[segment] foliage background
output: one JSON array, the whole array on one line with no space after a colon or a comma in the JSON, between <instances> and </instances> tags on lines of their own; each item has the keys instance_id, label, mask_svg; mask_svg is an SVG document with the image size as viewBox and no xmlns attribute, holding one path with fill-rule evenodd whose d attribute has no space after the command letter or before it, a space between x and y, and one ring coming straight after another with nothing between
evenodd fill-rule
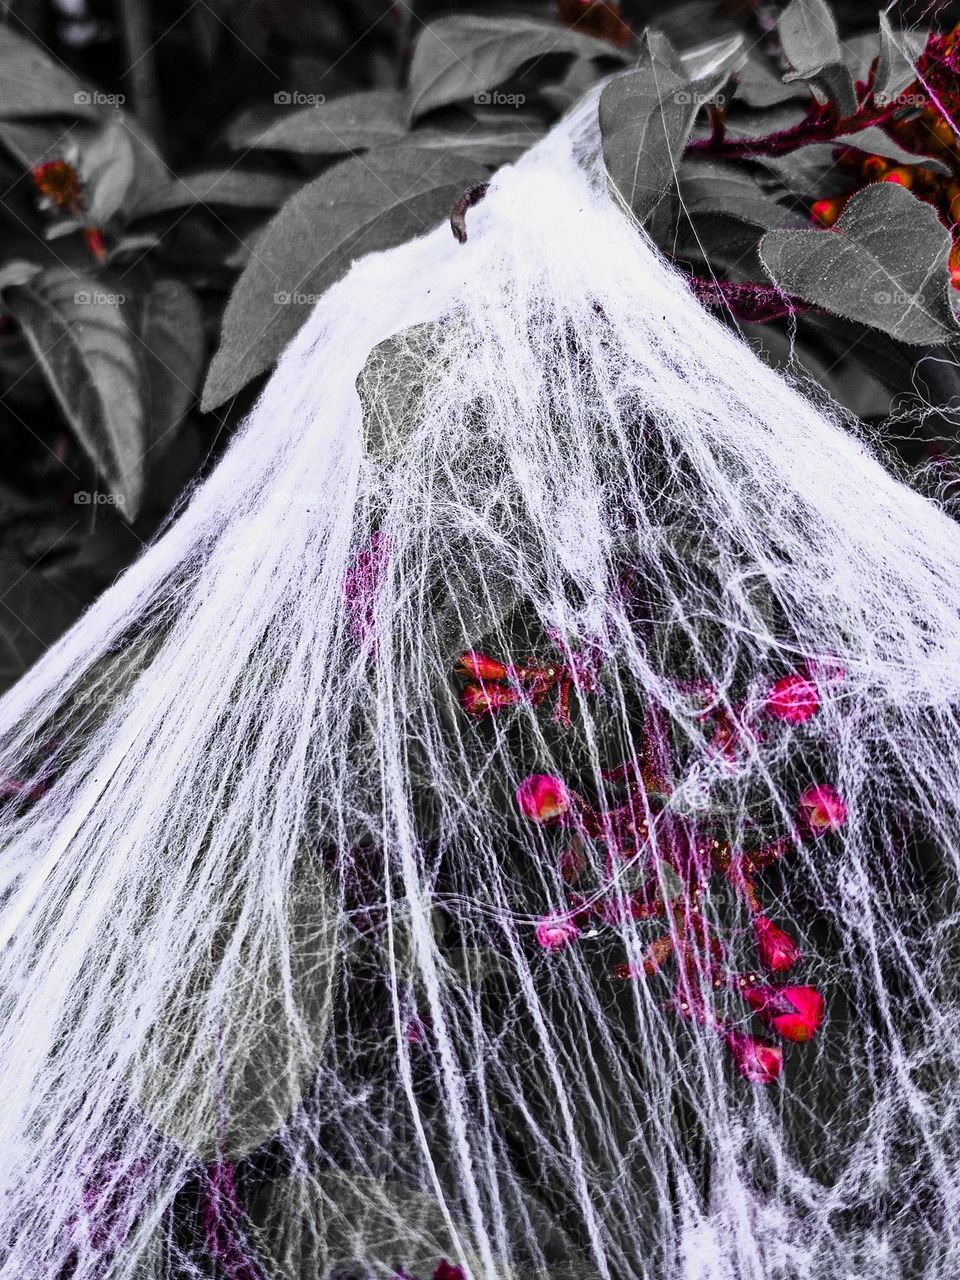
<instances>
[{"instance_id":1,"label":"foliage background","mask_svg":"<svg viewBox=\"0 0 960 1280\"><path fill-rule=\"evenodd\" d=\"M253 399L277 352L300 323L313 295L359 254L435 225L455 194L528 146L590 81L633 60L614 44L583 51L550 0L478 0L470 5L432 0L9 0L0 7L0 440L6 464L0 474L0 688L14 681L136 555L218 457ZM524 64L508 31L505 77L459 62L472 84L524 98L522 103L477 103L462 89L433 95L411 121L406 86L415 49L432 23L470 16L553 24L558 39ZM842 354L805 336L789 318L750 335L778 362L789 357L789 336L802 367L866 419L890 424L891 388L878 382L855 332L844 335ZM679 48L740 31L750 47L765 46L782 5L736 0L624 0L621 16L639 33L652 22ZM905 453L911 460L945 447L943 418L900 412ZM845 50L876 28L879 4L848 0L834 9ZM62 159L80 172L80 201L42 199L42 167ZM955 6L898 5L900 25L956 22ZM211 372L229 296L244 272L233 319L234 343ZM953 356L937 361L940 381L928 399L950 399ZM895 373L904 388L916 388L912 356ZM705 264L715 275L732 278L721 250ZM341 96L364 92L347 111L336 106ZM304 280L305 300L281 298ZM355 194L364 210L361 221L347 200ZM267 236L263 230L282 206L284 213Z\"/></svg>"}]
</instances>

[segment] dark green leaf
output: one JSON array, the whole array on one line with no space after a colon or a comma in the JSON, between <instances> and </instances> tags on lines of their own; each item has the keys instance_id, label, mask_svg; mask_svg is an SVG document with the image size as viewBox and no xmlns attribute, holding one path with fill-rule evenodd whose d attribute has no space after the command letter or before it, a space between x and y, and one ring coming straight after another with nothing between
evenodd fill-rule
<instances>
[{"instance_id":1,"label":"dark green leaf","mask_svg":"<svg viewBox=\"0 0 960 1280\"><path fill-rule=\"evenodd\" d=\"M864 323L909 343L943 343L954 339L960 329L950 303L947 264L952 239L932 207L920 201L898 184L876 183L852 196L836 226L829 230L771 230L761 242L761 258L772 279L785 290L842 317Z\"/></svg>"},{"instance_id":2,"label":"dark green leaf","mask_svg":"<svg viewBox=\"0 0 960 1280\"><path fill-rule=\"evenodd\" d=\"M411 118L415 119L428 111L454 102L472 100L482 105L489 101L495 89L524 64L549 54L566 53L588 57L612 57L624 62L624 53L611 45L553 22L517 17L486 17L474 15L456 15L442 18L428 25L418 37L410 69Z\"/></svg>"},{"instance_id":3,"label":"dark green leaf","mask_svg":"<svg viewBox=\"0 0 960 1280\"><path fill-rule=\"evenodd\" d=\"M265 230L227 305L220 348L211 364L203 396L204 409L214 408L242 388L250 379L271 366L289 340L295 335L319 296L346 271L353 260L364 253L388 248L433 228L446 215L465 188L485 176L474 161L455 155L442 156L410 147L398 147L345 160L302 189L288 201Z\"/></svg>"},{"instance_id":4,"label":"dark green leaf","mask_svg":"<svg viewBox=\"0 0 960 1280\"><path fill-rule=\"evenodd\" d=\"M879 19L880 25L880 56L874 84L874 98L879 104L892 103L916 78L915 60L922 51L926 41L925 35L895 30L891 24L886 12L881 11Z\"/></svg>"},{"instance_id":5,"label":"dark green leaf","mask_svg":"<svg viewBox=\"0 0 960 1280\"><path fill-rule=\"evenodd\" d=\"M239 149L280 150L318 155L337 155L386 145L406 134L407 94L398 90L372 90L330 99L314 106L290 110L265 122L242 118L234 123L226 133L229 146Z\"/></svg>"},{"instance_id":6,"label":"dark green leaf","mask_svg":"<svg viewBox=\"0 0 960 1280\"><path fill-rule=\"evenodd\" d=\"M124 317L120 294L109 294L103 282L83 278L67 268L57 267L44 270L24 285L4 291L4 305L17 320L67 420L111 490L116 504L129 521L140 507L143 485L145 425L142 371L137 342Z\"/></svg>"},{"instance_id":7,"label":"dark green leaf","mask_svg":"<svg viewBox=\"0 0 960 1280\"><path fill-rule=\"evenodd\" d=\"M795 71L786 80L799 78L811 81L828 94L842 116L852 115L856 105L852 76L845 63L833 16L825 0L792 0L779 18L777 28L784 54Z\"/></svg>"},{"instance_id":8,"label":"dark green leaf","mask_svg":"<svg viewBox=\"0 0 960 1280\"><path fill-rule=\"evenodd\" d=\"M203 366L204 348L203 316L199 303L186 285L175 279L162 279L155 282L143 302L139 328L147 377L147 404L148 446L152 455L161 453L174 436L198 389Z\"/></svg>"},{"instance_id":9,"label":"dark green leaf","mask_svg":"<svg viewBox=\"0 0 960 1280\"><path fill-rule=\"evenodd\" d=\"M0 118L13 118L55 114L78 116L97 116L100 112L91 92L85 89L79 80L52 59L32 41L18 34L7 24L0 24Z\"/></svg>"}]
</instances>

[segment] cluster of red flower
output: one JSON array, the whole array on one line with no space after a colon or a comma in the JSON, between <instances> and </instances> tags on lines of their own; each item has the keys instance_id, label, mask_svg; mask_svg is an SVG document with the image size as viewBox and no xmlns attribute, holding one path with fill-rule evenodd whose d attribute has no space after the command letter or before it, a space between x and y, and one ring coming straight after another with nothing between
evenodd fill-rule
<instances>
[{"instance_id":1,"label":"cluster of red flower","mask_svg":"<svg viewBox=\"0 0 960 1280\"><path fill-rule=\"evenodd\" d=\"M727 949L701 911L701 899L713 875L726 878L750 913L758 964L771 975L784 975L801 960L801 951L794 939L764 914L755 877L800 842L841 828L847 817L845 801L834 787L825 783L808 786L800 795L792 831L754 850L737 849L670 807L671 767L669 736L661 710L650 708L647 713L641 756L603 774L606 781L625 790L624 802L595 808L555 774L533 774L516 789L516 803L523 818L537 825L554 827L566 836L558 870L568 887L568 909L544 917L536 927L536 941L545 951L560 952L579 940L587 924L661 920L669 927L648 945L639 962L618 964L614 976L625 979L653 977L673 958L675 973L674 991L666 1006L722 1035L742 1076L757 1084L777 1079L784 1063L780 1047L711 1012L703 995L706 988L731 992L743 999L764 1026L789 1042L809 1041L822 1023L825 1001L813 986L776 986L731 968ZM833 661L812 662L775 682L756 708L741 707L706 713L715 721L709 749L731 759L747 740L763 741L762 718L797 727L813 718L820 709L822 689L844 675ZM473 651L460 657L458 672L468 678L463 705L472 715L492 714L523 701L538 705L553 687L568 690L562 722L568 722L569 687L577 680L569 665L528 663L518 669ZM602 846L606 852L602 889L587 896L574 890L587 867L585 849ZM620 886L627 872L641 863L650 868L646 883L625 892ZM490 681L499 692L494 698L485 692Z\"/></svg>"},{"instance_id":2,"label":"cluster of red flower","mask_svg":"<svg viewBox=\"0 0 960 1280\"><path fill-rule=\"evenodd\" d=\"M40 198L41 207L79 220L83 218L85 210L85 201L81 177L75 165L64 159L56 159L36 164L31 170L31 178ZM83 226L84 240L89 250L98 261L104 261L107 257L103 233L97 226Z\"/></svg>"}]
</instances>

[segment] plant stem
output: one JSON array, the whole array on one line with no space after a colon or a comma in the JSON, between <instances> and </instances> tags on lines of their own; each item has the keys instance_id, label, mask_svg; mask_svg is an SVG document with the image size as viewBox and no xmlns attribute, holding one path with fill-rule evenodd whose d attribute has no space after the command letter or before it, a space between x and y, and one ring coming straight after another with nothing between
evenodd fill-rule
<instances>
[{"instance_id":1,"label":"plant stem","mask_svg":"<svg viewBox=\"0 0 960 1280\"><path fill-rule=\"evenodd\" d=\"M154 54L155 44L151 39L149 0L119 0L120 16L125 59L128 67L123 76L129 77L133 107L138 118L149 132L159 148L163 147L163 121Z\"/></svg>"}]
</instances>

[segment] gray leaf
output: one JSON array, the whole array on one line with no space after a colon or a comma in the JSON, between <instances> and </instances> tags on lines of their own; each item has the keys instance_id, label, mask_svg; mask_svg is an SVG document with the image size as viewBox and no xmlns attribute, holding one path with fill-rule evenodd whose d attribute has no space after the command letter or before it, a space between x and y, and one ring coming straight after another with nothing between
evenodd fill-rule
<instances>
[{"instance_id":1,"label":"gray leaf","mask_svg":"<svg viewBox=\"0 0 960 1280\"><path fill-rule=\"evenodd\" d=\"M43 270L27 283L4 291L5 304L22 329L34 355L76 436L113 492L116 503L128 520L135 516L142 498L145 436L142 369L136 342L117 300L100 280L82 278L67 268L55 267Z\"/></svg>"},{"instance_id":2,"label":"gray leaf","mask_svg":"<svg viewBox=\"0 0 960 1280\"><path fill-rule=\"evenodd\" d=\"M279 150L318 155L335 155L382 146L405 135L408 106L406 93L398 90L372 90L333 98L315 106L289 111L266 122L244 117L234 123L227 132L227 143L236 149Z\"/></svg>"},{"instance_id":3,"label":"gray leaf","mask_svg":"<svg viewBox=\"0 0 960 1280\"><path fill-rule=\"evenodd\" d=\"M256 251L234 289L225 313L221 344L209 370L203 396L203 409L215 408L263 370L269 368L305 320L317 297L341 276L359 254L385 249L432 229L449 211L464 189L484 176L476 162L456 155L437 157L437 153L403 146L345 160L299 190L281 209L257 242Z\"/></svg>"},{"instance_id":4,"label":"gray leaf","mask_svg":"<svg viewBox=\"0 0 960 1280\"><path fill-rule=\"evenodd\" d=\"M950 304L947 266L952 240L932 207L920 201L898 184L874 183L852 197L835 226L829 230L773 230L761 240L760 256L772 279L785 290L842 317L869 325L908 343L944 343L954 339L960 329Z\"/></svg>"}]
</instances>

